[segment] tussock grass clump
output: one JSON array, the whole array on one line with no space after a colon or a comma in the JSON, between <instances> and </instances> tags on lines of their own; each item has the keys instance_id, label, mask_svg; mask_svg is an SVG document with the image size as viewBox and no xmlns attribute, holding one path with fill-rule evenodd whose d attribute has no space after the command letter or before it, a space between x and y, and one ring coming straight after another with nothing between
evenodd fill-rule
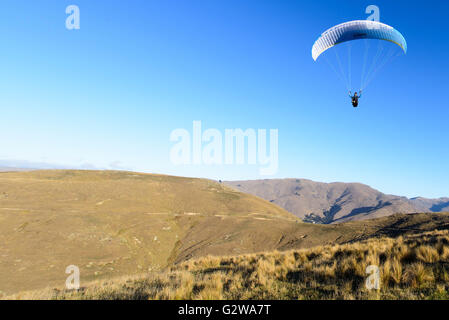
<instances>
[{"instance_id":1,"label":"tussock grass clump","mask_svg":"<svg viewBox=\"0 0 449 320\"><path fill-rule=\"evenodd\" d=\"M77 291L44 291L18 295L11 298L76 299L313 299L449 299L449 235L447 231L435 231L396 238L376 238L354 243L332 246L328 245L307 249L279 252L278 251L225 257L208 256L179 264L163 272L149 274L138 277L91 284ZM367 268L370 264L378 267L380 278L378 291L366 289Z\"/></svg>"}]
</instances>

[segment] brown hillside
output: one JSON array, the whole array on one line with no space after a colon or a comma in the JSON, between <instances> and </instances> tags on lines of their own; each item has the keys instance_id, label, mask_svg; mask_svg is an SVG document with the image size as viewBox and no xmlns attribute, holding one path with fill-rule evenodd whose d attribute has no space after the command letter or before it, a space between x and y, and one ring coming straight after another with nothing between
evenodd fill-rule
<instances>
[{"instance_id":1,"label":"brown hillside","mask_svg":"<svg viewBox=\"0 0 449 320\"><path fill-rule=\"evenodd\" d=\"M231 181L226 184L240 191L256 195L282 207L305 221L326 224L383 217L396 213L409 213L422 212L428 210L419 210L408 198L384 194L366 185L358 183L324 183L303 179L271 179L267 180Z\"/></svg>"},{"instance_id":2,"label":"brown hillside","mask_svg":"<svg viewBox=\"0 0 449 320\"><path fill-rule=\"evenodd\" d=\"M65 268L71 264L79 266L83 278L92 280L159 269L177 259L178 252L184 249L192 251L184 239L195 230L195 237L203 238L209 231L197 227L227 218L221 225L237 225L243 232L245 228L268 229L273 224L293 222L297 219L285 210L259 198L238 192L221 184L208 180L126 172L102 171L57 171L6 172L0 174L0 290L7 293L23 290L63 284L66 278ZM250 251L263 249L262 245L242 242L241 247ZM224 241L230 242L238 240L229 239ZM247 229L247 233L255 231ZM235 244L227 246L234 248Z\"/></svg>"}]
</instances>

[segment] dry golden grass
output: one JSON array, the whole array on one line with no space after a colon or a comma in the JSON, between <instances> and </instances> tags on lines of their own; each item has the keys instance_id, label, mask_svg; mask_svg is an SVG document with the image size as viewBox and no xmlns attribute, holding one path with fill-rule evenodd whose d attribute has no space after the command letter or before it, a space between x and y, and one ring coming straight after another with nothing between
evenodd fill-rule
<instances>
[{"instance_id":1,"label":"dry golden grass","mask_svg":"<svg viewBox=\"0 0 449 320\"><path fill-rule=\"evenodd\" d=\"M383 284L400 286L405 282L413 284L429 280L421 275L432 265L445 266L449 261L449 249L445 238L434 239L432 235L422 236L422 247L413 244L407 234L447 228L449 224L449 213L398 215L366 221L351 222L337 225L320 225L301 223L297 218L274 204L251 195L241 193L222 184L208 180L118 171L95 171L52 170L25 172L0 172L0 297L50 286L44 293L29 292L34 297L115 298L155 298L162 299L184 297L191 299L214 298L251 298L255 297L292 298L336 297L355 298L354 289L365 277L365 265L378 264L385 275ZM69 265L79 266L84 291L76 293L57 292L50 288L62 288L68 275L64 272ZM403 234L404 238L376 240L348 245L338 245L382 236L396 237ZM448 273L440 270L433 279L448 279ZM129 278L149 272L153 275L137 278ZM236 257L214 258L206 255L220 256L231 255ZM169 272L158 272L174 265L174 269ZM312 247L316 249L300 251L299 249ZM262 251L270 252L255 255Z\"/></svg>"},{"instance_id":2,"label":"dry golden grass","mask_svg":"<svg viewBox=\"0 0 449 320\"><path fill-rule=\"evenodd\" d=\"M209 243L213 240L220 245L215 251L230 254L239 243L242 251L253 252L277 245L280 234L265 235L265 244L254 237L224 237L238 233L254 235L258 229L266 230L276 220L277 231L289 230L297 224L295 217L277 206L254 196L243 194L221 184L209 180L117 171L91 171L53 170L25 172L0 172L0 291L11 294L21 291L40 289L48 285L57 287L63 285L67 276L65 272L66 267L73 264L79 267L84 281L93 281L133 275L162 269L171 264L180 256L192 258L208 253ZM273 220L255 220L256 212L258 217L269 217ZM192 242L203 246L192 246Z\"/></svg>"},{"instance_id":3,"label":"dry golden grass","mask_svg":"<svg viewBox=\"0 0 449 320\"><path fill-rule=\"evenodd\" d=\"M219 257L209 256L185 262L164 271L132 278L122 278L106 282L94 282L76 291L47 290L25 293L9 297L16 299L203 299L440 299L448 299L449 277L448 251L449 247L449 232L445 230L424 233L396 238L378 238L350 244L316 247L308 249ZM380 267L380 290L368 290L365 286L366 276L366 267L373 264Z\"/></svg>"}]
</instances>

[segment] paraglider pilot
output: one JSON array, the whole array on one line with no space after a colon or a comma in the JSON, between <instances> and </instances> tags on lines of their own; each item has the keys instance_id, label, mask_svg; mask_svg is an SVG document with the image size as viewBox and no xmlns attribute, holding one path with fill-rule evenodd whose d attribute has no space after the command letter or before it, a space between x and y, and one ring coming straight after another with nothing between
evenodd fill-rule
<instances>
[{"instance_id":1,"label":"paraglider pilot","mask_svg":"<svg viewBox=\"0 0 449 320\"><path fill-rule=\"evenodd\" d=\"M362 91L362 90L359 91L359 95L358 96L356 91L353 96L351 92L350 90L349 92L349 97L351 98L352 102L352 104L354 108L358 106L358 101L361 97Z\"/></svg>"}]
</instances>

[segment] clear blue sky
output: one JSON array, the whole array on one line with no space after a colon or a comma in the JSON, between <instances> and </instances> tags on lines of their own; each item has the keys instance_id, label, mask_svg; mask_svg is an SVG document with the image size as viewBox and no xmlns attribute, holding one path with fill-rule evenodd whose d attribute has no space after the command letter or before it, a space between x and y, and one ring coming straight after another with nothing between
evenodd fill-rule
<instances>
[{"instance_id":1,"label":"clear blue sky","mask_svg":"<svg viewBox=\"0 0 449 320\"><path fill-rule=\"evenodd\" d=\"M136 1L66 0L3 0L0 4L0 135L0 158L54 163L70 166L90 165L102 168L123 167L138 171L224 179L247 179L285 177L307 178L326 182L337 181L366 183L384 192L408 196L449 197L448 97L449 49L446 24L449 5L447 1L368 1L168 0ZM366 18L365 7L374 3L381 9L381 21L396 27L408 39L408 54L398 58L373 81L356 111L351 107L344 87L329 68L311 58L311 46L322 31L340 22ZM193 120L201 120L204 128L279 129L279 171L275 177L259 176L258 166L174 166L169 162L170 132L177 128L191 129ZM81 30L69 31L65 28L65 7L71 4L79 5L81 12Z\"/></svg>"}]
</instances>

